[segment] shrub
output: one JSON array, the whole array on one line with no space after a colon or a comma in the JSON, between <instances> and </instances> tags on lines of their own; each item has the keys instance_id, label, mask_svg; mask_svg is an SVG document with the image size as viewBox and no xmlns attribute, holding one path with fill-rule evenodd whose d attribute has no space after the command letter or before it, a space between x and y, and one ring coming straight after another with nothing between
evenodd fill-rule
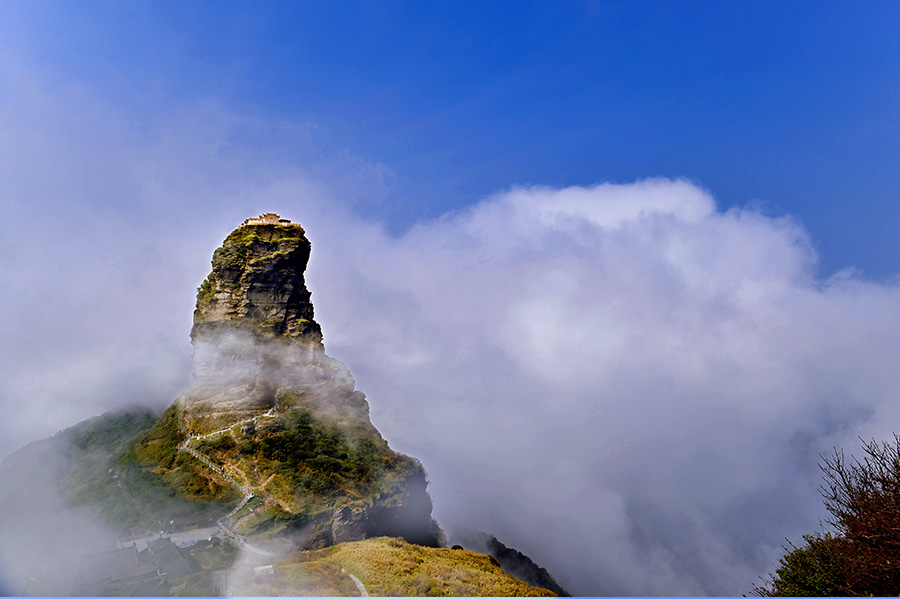
<instances>
[{"instance_id":1,"label":"shrub","mask_svg":"<svg viewBox=\"0 0 900 599\"><path fill-rule=\"evenodd\" d=\"M851 595L895 596L900 594L900 438L895 433L893 443L863 442L863 458L847 460L841 450L835 449L831 456L823 457L820 466L824 474L824 485L820 488L826 508L831 515L827 522L836 533L804 536L805 544L801 548L793 547L782 559L774 575L760 587L754 588L754 593L762 596Z\"/></svg>"},{"instance_id":2,"label":"shrub","mask_svg":"<svg viewBox=\"0 0 900 599\"><path fill-rule=\"evenodd\" d=\"M805 546L798 548L789 541L791 549L785 556L780 559L779 566L769 583L769 588L759 587L756 594L763 596L834 596L847 594L848 571L853 561L853 547L846 539L826 534L804 535Z\"/></svg>"}]
</instances>

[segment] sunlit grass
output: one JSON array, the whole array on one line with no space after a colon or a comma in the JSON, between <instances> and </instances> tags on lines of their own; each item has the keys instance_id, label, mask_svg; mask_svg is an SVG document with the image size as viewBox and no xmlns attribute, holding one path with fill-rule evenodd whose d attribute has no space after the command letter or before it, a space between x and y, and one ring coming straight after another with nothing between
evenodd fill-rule
<instances>
[{"instance_id":1,"label":"sunlit grass","mask_svg":"<svg viewBox=\"0 0 900 599\"><path fill-rule=\"evenodd\" d=\"M295 554L278 564L277 572L287 571L303 563L321 563L345 570L360 579L369 594L375 596L556 596L548 590L531 586L503 572L491 557L460 549L431 548L410 544L401 539L383 537L351 543L345 543L320 551Z\"/></svg>"}]
</instances>

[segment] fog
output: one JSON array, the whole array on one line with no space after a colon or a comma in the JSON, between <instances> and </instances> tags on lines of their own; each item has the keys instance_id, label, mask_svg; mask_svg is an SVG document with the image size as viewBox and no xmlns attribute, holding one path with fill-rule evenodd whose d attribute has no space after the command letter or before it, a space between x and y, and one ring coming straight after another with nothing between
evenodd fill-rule
<instances>
[{"instance_id":1,"label":"fog","mask_svg":"<svg viewBox=\"0 0 900 599\"><path fill-rule=\"evenodd\" d=\"M753 206L723 211L700 182L666 178L582 187L513 187L392 236L376 218L360 216L355 203L385 196L389 170L343 153L317 153L315 137L292 136L296 130L199 104L141 127L90 94L54 99L25 78L0 113L6 133L0 140L0 191L11 216L0 223L3 301L0 454L144 394L155 407L181 394L191 378L189 332L196 289L208 272L211 253L242 219L271 210L304 225L313 246L307 280L329 354L347 364L370 405L373 422L394 448L421 459L429 474L436 518L453 539L454 529L480 529L530 556L574 594L743 594L778 561L783 540L814 531L824 514L818 494L817 452L858 447L857 437L887 439L897 418L899 380L894 361L900 346L900 291L894 283L872 283L849 269L825 280L817 276L815 243L797 220ZM260 153L256 141L271 138L276 149Z\"/></svg>"},{"instance_id":2,"label":"fog","mask_svg":"<svg viewBox=\"0 0 900 599\"><path fill-rule=\"evenodd\" d=\"M855 449L856 436L886 438L895 419L899 378L891 363L900 348L900 292L895 286L870 284L846 271L828 280L815 279L815 252L801 225L790 218L771 218L752 208L719 212L710 194L690 182L655 179L631 184L562 189L524 188L501 193L464 212L418 227L399 240L360 234L352 248L329 248L310 273L326 335L332 330L330 350L346 361L371 400L375 424L400 449L422 458L430 472L437 518L452 536L454 526L481 527L545 565L564 587L577 594L738 594L747 592L779 557L784 538L814 531L819 517L817 454L835 445Z\"/></svg>"},{"instance_id":3,"label":"fog","mask_svg":"<svg viewBox=\"0 0 900 599\"><path fill-rule=\"evenodd\" d=\"M4 482L0 490L0 590L5 595L58 595L68 593L76 582L85 583L93 573L85 557L113 549L116 536L96 515L89 505L71 506L58 485L66 477L70 464L79 459L88 459L104 464L107 454L85 454L72 448L62 434L54 438L31 445L5 459L0 466L0 477Z\"/></svg>"}]
</instances>

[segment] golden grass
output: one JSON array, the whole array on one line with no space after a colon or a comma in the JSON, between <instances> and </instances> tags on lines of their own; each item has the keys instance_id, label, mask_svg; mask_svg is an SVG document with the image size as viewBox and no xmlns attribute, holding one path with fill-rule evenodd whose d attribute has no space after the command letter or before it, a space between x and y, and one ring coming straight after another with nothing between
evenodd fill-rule
<instances>
[{"instance_id":1,"label":"golden grass","mask_svg":"<svg viewBox=\"0 0 900 599\"><path fill-rule=\"evenodd\" d=\"M338 573L342 568L361 580L369 594L375 596L556 596L551 591L529 585L503 572L493 559L488 556L460 549L430 548L410 544L401 539L382 537L358 542L341 544L324 550L304 552L287 557L276 566L276 578L304 564L310 567L314 564L333 567ZM323 587L317 594L330 595ZM354 586L352 594L356 594Z\"/></svg>"},{"instance_id":2,"label":"golden grass","mask_svg":"<svg viewBox=\"0 0 900 599\"><path fill-rule=\"evenodd\" d=\"M273 572L255 572L251 565L233 566L227 576L229 592L235 596L358 596L359 592L347 572L359 578L370 596L555 596L552 592L526 584L503 572L489 556L463 550L421 547L396 538L382 537L315 550L290 554L275 562ZM238 549L222 545L193 552L205 571L180 580L172 590L179 595L208 595L214 593L210 573L212 569L228 568L237 555Z\"/></svg>"}]
</instances>

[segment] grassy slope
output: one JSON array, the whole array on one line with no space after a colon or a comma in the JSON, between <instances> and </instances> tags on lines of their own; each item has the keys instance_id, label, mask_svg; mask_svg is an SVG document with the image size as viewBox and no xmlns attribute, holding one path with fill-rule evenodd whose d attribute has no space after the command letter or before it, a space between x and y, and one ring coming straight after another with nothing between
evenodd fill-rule
<instances>
[{"instance_id":1,"label":"grassy slope","mask_svg":"<svg viewBox=\"0 0 900 599\"><path fill-rule=\"evenodd\" d=\"M318 563L333 567L337 570L344 569L361 580L370 595L376 596L556 596L549 591L528 585L503 572L493 559L488 556L460 549L431 548L410 544L398 538L381 537L352 543L345 543L320 551L306 552L283 559L277 566L278 575L283 576L295 569Z\"/></svg>"},{"instance_id":2,"label":"grassy slope","mask_svg":"<svg viewBox=\"0 0 900 599\"><path fill-rule=\"evenodd\" d=\"M228 488L194 473L203 471L176 451L178 440L172 432L172 414L170 409L160 420L157 414L144 410L133 412L124 411L106 414L67 431L70 462L62 483L63 490L70 503L77 506L86 506L104 519L120 534L126 534L131 527L142 526L150 530L157 530L159 521L167 521L173 517L211 510L218 512L224 511L221 501L232 502L235 494ZM168 469L163 472L149 465L167 464ZM147 449L143 453L134 449ZM218 493L209 491L212 486Z\"/></svg>"},{"instance_id":3,"label":"grassy slope","mask_svg":"<svg viewBox=\"0 0 900 599\"><path fill-rule=\"evenodd\" d=\"M356 587L342 569L358 577L371 595L490 596L554 596L548 591L527 585L504 573L489 556L458 549L438 549L409 544L401 539L383 537L352 543L344 543L322 550L292 554L276 563L275 576L255 576L251 568L237 568L231 576L233 594L264 596L294 596L299 595L348 596L357 595ZM177 471L181 454L173 455L171 449L179 440L173 430L171 413L158 420L151 411L111 413L69 429L59 437L70 450L70 461L63 485L73 503L91 507L122 531L138 523L153 528L156 519L213 506L179 493L168 483L166 471L157 472L140 466L141 458L166 463ZM201 547L195 554L204 571L172 583L172 591L182 595L207 595L213 593L212 570L229 567L236 556L236 549L228 546ZM282 441L293 443L307 437L314 425L303 415L296 415L297 420L284 428L300 435L288 434ZM359 452L337 442L337 454L348 460L348 474L359 470L350 466L360 458ZM320 441L328 445L335 441L334 430L324 426ZM305 455L289 456L286 461L316 460ZM141 440L147 453L133 453ZM387 457L379 449L373 451L380 459Z\"/></svg>"},{"instance_id":4,"label":"grassy slope","mask_svg":"<svg viewBox=\"0 0 900 599\"><path fill-rule=\"evenodd\" d=\"M255 574L251 564L234 566L227 575L228 589L218 589L221 594L227 590L236 596L358 596L359 592L345 570L360 579L370 596L556 596L549 591L528 585L503 572L489 556L463 550L429 548L410 544L400 539L383 537L359 542L341 544L322 550L298 552L275 562L274 574ZM205 571L172 582L171 592L181 595L210 595L216 590L212 585L211 570L230 567L237 556L233 548L222 546L208 548L203 546L192 553L204 567Z\"/></svg>"},{"instance_id":5,"label":"grassy slope","mask_svg":"<svg viewBox=\"0 0 900 599\"><path fill-rule=\"evenodd\" d=\"M377 498L384 505L401 504L406 496L405 478L421 472L421 465L411 458L394 452L368 423L334 420L285 401L285 411L276 418L261 420L258 432L250 437L241 435L239 429L192 444L219 465L229 464L242 483L263 494L272 493L281 503L266 502L266 506L241 524L244 533L274 533L286 528L299 529L329 518L335 506L371 507ZM67 431L71 462L63 482L64 492L72 504L91 508L123 536L135 525L156 531L160 521L201 512L223 514L239 501L239 491L188 453L177 450L184 437L178 429L176 409L173 405L159 417L149 412L108 414Z\"/></svg>"},{"instance_id":6,"label":"grassy slope","mask_svg":"<svg viewBox=\"0 0 900 599\"><path fill-rule=\"evenodd\" d=\"M258 433L249 437L240 436L239 429L194 443L193 447L220 465L229 464L242 473L243 483L260 491L262 486L291 508L290 514L271 505L263 514L246 522L245 532L278 529L283 525L303 526L318 515L328 513L337 505L371 505L374 498L393 491L402 492L401 481L422 467L414 460L391 451L381 437L366 436L353 431L350 437L341 428L303 408L290 407L286 412L271 420L261 421ZM237 500L231 487L188 454L176 450L183 438L178 431L174 408L170 408L151 430L144 433L124 457L124 463L133 467L130 476L170 488L172 495L201 502Z\"/></svg>"},{"instance_id":7,"label":"grassy slope","mask_svg":"<svg viewBox=\"0 0 900 599\"><path fill-rule=\"evenodd\" d=\"M149 484L170 489L168 494L187 500L208 504L236 502L239 498L239 492L187 453L178 451L178 446L184 438L178 429L177 416L177 408L173 404L148 431L138 438L137 442L123 454L121 461L126 470L136 479L140 479Z\"/></svg>"}]
</instances>

